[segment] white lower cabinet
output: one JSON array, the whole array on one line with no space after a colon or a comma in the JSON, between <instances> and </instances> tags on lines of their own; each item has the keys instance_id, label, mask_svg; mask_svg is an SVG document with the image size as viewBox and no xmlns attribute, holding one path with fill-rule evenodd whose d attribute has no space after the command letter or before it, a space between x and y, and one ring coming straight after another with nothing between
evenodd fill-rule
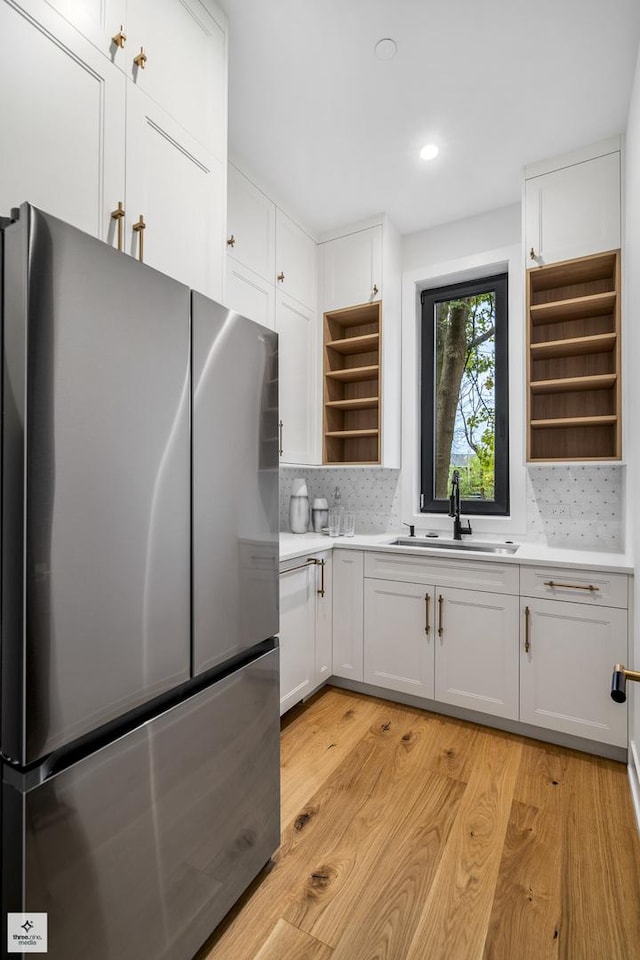
<instances>
[{"instance_id":1,"label":"white lower cabinet","mask_svg":"<svg viewBox=\"0 0 640 960\"><path fill-rule=\"evenodd\" d=\"M331 638L332 610L331 555L329 550L324 553L283 563L280 570L280 711L281 715L312 692L317 687L326 681L331 673Z\"/></svg>"},{"instance_id":2,"label":"white lower cabinet","mask_svg":"<svg viewBox=\"0 0 640 960\"><path fill-rule=\"evenodd\" d=\"M349 550L336 550L333 556L333 674L339 677L359 681L363 681L364 611L364 599L363 592L364 556L361 551Z\"/></svg>"},{"instance_id":3,"label":"white lower cabinet","mask_svg":"<svg viewBox=\"0 0 640 960\"><path fill-rule=\"evenodd\" d=\"M432 699L434 695L434 639L433 616L435 590L418 584L370 579L364 579L364 633L366 640L364 655L364 680L369 683L383 686L389 689Z\"/></svg>"},{"instance_id":4,"label":"white lower cabinet","mask_svg":"<svg viewBox=\"0 0 640 960\"><path fill-rule=\"evenodd\" d=\"M613 667L616 662L627 663L627 610L572 602L536 599L524 597L521 601L522 630L520 664L520 721L596 741L623 747L627 745L627 710L610 699L610 684Z\"/></svg>"},{"instance_id":5,"label":"white lower cabinet","mask_svg":"<svg viewBox=\"0 0 640 960\"><path fill-rule=\"evenodd\" d=\"M518 669L519 597L456 589L436 589L435 700L513 720L518 719Z\"/></svg>"}]
</instances>

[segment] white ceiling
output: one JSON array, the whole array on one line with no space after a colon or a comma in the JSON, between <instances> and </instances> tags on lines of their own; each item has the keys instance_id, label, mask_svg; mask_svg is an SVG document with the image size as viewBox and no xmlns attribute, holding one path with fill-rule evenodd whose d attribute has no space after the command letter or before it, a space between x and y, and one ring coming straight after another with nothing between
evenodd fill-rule
<instances>
[{"instance_id":1,"label":"white ceiling","mask_svg":"<svg viewBox=\"0 0 640 960\"><path fill-rule=\"evenodd\" d=\"M315 234L386 211L404 234L519 201L522 166L623 132L640 36L640 0L277 0L222 0L230 21L229 131L230 153L261 185ZM372 50L382 37L393 37L399 48L393 60L379 61ZM419 147L430 140L441 146L438 159L428 162L418 160Z\"/></svg>"}]
</instances>

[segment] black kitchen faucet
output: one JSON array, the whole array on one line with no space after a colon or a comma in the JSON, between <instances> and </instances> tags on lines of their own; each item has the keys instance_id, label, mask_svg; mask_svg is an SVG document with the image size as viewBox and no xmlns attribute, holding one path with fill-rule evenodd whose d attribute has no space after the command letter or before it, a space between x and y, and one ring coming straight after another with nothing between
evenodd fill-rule
<instances>
[{"instance_id":1,"label":"black kitchen faucet","mask_svg":"<svg viewBox=\"0 0 640 960\"><path fill-rule=\"evenodd\" d=\"M451 494L449 500L449 515L453 520L453 540L462 540L462 536L473 534L469 519L465 528L461 525L460 511L460 477L458 469L453 471L452 479Z\"/></svg>"}]
</instances>

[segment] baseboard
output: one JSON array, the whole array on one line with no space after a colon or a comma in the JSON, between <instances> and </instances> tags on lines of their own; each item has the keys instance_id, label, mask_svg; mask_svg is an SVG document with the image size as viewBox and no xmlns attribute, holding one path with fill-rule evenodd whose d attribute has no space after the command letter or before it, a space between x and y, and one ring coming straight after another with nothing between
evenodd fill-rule
<instances>
[{"instance_id":1,"label":"baseboard","mask_svg":"<svg viewBox=\"0 0 640 960\"><path fill-rule=\"evenodd\" d=\"M634 740L630 742L628 769L630 788L636 819L636 824L640 834L640 756L637 745Z\"/></svg>"}]
</instances>

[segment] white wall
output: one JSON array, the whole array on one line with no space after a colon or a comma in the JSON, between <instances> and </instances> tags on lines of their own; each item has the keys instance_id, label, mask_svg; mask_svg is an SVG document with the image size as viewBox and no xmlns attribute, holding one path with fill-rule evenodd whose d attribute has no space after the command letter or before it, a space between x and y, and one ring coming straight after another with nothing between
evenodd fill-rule
<instances>
[{"instance_id":1,"label":"white wall","mask_svg":"<svg viewBox=\"0 0 640 960\"><path fill-rule=\"evenodd\" d=\"M403 271L411 271L427 265L456 259L477 254L481 251L507 246L521 242L521 205L518 203L466 219L444 224L428 230L406 235L402 239Z\"/></svg>"},{"instance_id":2,"label":"white wall","mask_svg":"<svg viewBox=\"0 0 640 960\"><path fill-rule=\"evenodd\" d=\"M637 425L631 422L631 412L640 409L640 378L637 373L640 366L640 59L639 55L630 107L626 137L625 162L625 197L624 206L625 236L623 266L624 314L624 329L623 350L626 360L626 407L627 413L626 448L628 479L627 491L638 491L640 483L640 439ZM635 557L640 557L640 504L637 495L627 497L627 529L630 547ZM640 690L638 684L628 684L628 694L632 709L631 718L630 738L637 752L640 748ZM637 670L640 664L640 578L636 564L634 584L636 618L631 663Z\"/></svg>"}]
</instances>

